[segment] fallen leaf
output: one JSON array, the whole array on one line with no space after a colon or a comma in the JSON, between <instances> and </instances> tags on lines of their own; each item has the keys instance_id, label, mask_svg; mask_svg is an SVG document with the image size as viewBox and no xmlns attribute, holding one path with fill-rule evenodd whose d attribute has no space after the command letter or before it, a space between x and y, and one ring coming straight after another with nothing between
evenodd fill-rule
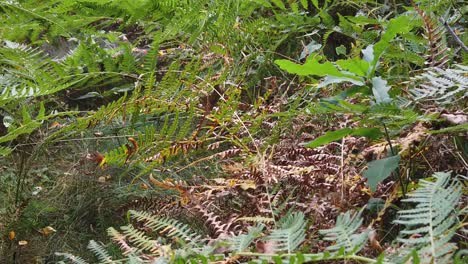
<instances>
[{"instance_id":1,"label":"fallen leaf","mask_svg":"<svg viewBox=\"0 0 468 264\"><path fill-rule=\"evenodd\" d=\"M244 190L253 189L255 190L256 189L256 185L254 181L250 180L246 181L243 181L243 182L239 184L240 188Z\"/></svg>"},{"instance_id":2,"label":"fallen leaf","mask_svg":"<svg viewBox=\"0 0 468 264\"><path fill-rule=\"evenodd\" d=\"M369 232L368 238L369 238L371 248L372 248L378 252L381 253L385 250L383 248L380 244L378 240L378 236L376 231L375 230L371 230L373 231Z\"/></svg>"},{"instance_id":3,"label":"fallen leaf","mask_svg":"<svg viewBox=\"0 0 468 264\"><path fill-rule=\"evenodd\" d=\"M441 117L448 121L450 124L455 125L460 125L468 123L468 115L467 115L463 113L456 113L454 114L441 114Z\"/></svg>"},{"instance_id":4,"label":"fallen leaf","mask_svg":"<svg viewBox=\"0 0 468 264\"><path fill-rule=\"evenodd\" d=\"M56 231L53 227L49 226L45 227L38 231L45 236L47 236L51 234L56 232Z\"/></svg>"},{"instance_id":5,"label":"fallen leaf","mask_svg":"<svg viewBox=\"0 0 468 264\"><path fill-rule=\"evenodd\" d=\"M54 121L49 127L49 129L60 128L64 127L63 126L63 125L56 121Z\"/></svg>"},{"instance_id":6,"label":"fallen leaf","mask_svg":"<svg viewBox=\"0 0 468 264\"><path fill-rule=\"evenodd\" d=\"M10 231L8 234L8 236L10 240L14 240L16 236L16 235L15 231Z\"/></svg>"},{"instance_id":7,"label":"fallen leaf","mask_svg":"<svg viewBox=\"0 0 468 264\"><path fill-rule=\"evenodd\" d=\"M215 178L213 179L212 179L215 183L220 184L225 184L225 179L221 178Z\"/></svg>"},{"instance_id":8,"label":"fallen leaf","mask_svg":"<svg viewBox=\"0 0 468 264\"><path fill-rule=\"evenodd\" d=\"M234 187L236 185L237 181L234 179L228 179L227 182L227 186L230 187Z\"/></svg>"}]
</instances>

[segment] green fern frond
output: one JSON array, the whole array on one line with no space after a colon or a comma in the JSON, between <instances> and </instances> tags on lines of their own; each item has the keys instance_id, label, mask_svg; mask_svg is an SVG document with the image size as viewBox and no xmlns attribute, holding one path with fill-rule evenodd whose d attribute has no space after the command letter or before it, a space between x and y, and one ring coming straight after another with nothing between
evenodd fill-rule
<instances>
[{"instance_id":1,"label":"green fern frond","mask_svg":"<svg viewBox=\"0 0 468 264\"><path fill-rule=\"evenodd\" d=\"M71 262L71 263L76 264L89 264L85 260L81 258L68 253L60 253L56 252L55 255L62 257L66 260L72 261Z\"/></svg>"},{"instance_id":2,"label":"green fern frond","mask_svg":"<svg viewBox=\"0 0 468 264\"><path fill-rule=\"evenodd\" d=\"M303 242L305 238L305 229L307 222L303 213L301 212L297 212L293 213L289 213L281 219L278 224L280 225L279 228L272 230L271 234L264 240L274 242L275 247L275 251L286 251L289 253L293 252Z\"/></svg>"},{"instance_id":3,"label":"green fern frond","mask_svg":"<svg viewBox=\"0 0 468 264\"><path fill-rule=\"evenodd\" d=\"M157 217L149 213L131 210L130 209L129 213L132 218L142 222L148 227L155 231L159 231L161 233L165 233L168 237L175 238L188 242L195 243L199 242L201 237L192 230L185 224L181 223L176 220L163 217Z\"/></svg>"},{"instance_id":4,"label":"green fern frond","mask_svg":"<svg viewBox=\"0 0 468 264\"><path fill-rule=\"evenodd\" d=\"M11 148L0 146L0 156L8 156L13 150Z\"/></svg>"},{"instance_id":5,"label":"green fern frond","mask_svg":"<svg viewBox=\"0 0 468 264\"><path fill-rule=\"evenodd\" d=\"M0 46L0 64L2 67L2 71L0 74L0 107L12 102L17 103L24 99L52 94L70 87L75 82L66 80L67 79L59 74L62 72L55 67L56 63L52 61L38 49L21 44L5 41L4 45ZM56 85L51 86L52 82Z\"/></svg>"},{"instance_id":6,"label":"green fern frond","mask_svg":"<svg viewBox=\"0 0 468 264\"><path fill-rule=\"evenodd\" d=\"M122 226L121 229L123 233L128 239L130 241L140 250L143 251L148 251L153 253L157 253L159 251L160 245L157 241L152 239L146 235L146 233L137 229L135 229L132 225L128 225L126 226Z\"/></svg>"},{"instance_id":7,"label":"green fern frond","mask_svg":"<svg viewBox=\"0 0 468 264\"><path fill-rule=\"evenodd\" d=\"M109 254L105 248L100 244L93 240L92 239L89 243L87 248L93 252L96 256L99 259L100 263L114 263L114 262Z\"/></svg>"},{"instance_id":8,"label":"green fern frond","mask_svg":"<svg viewBox=\"0 0 468 264\"><path fill-rule=\"evenodd\" d=\"M117 243L122 250L123 255L128 255L133 252L137 251L138 250L134 248L129 245L126 240L126 236L122 234L114 228L111 227L107 229L107 233L110 238Z\"/></svg>"},{"instance_id":9,"label":"green fern frond","mask_svg":"<svg viewBox=\"0 0 468 264\"><path fill-rule=\"evenodd\" d=\"M367 241L369 229L361 233L357 233L358 229L361 227L363 220L361 216L361 212L357 213L353 213L349 211L348 212L340 214L337 218L335 227L330 229L320 230L320 234L325 235L324 240L334 242L334 245L327 247L327 250L331 252L337 252L340 250L344 249L345 253L352 254L360 251L363 247Z\"/></svg>"},{"instance_id":10,"label":"green fern frond","mask_svg":"<svg viewBox=\"0 0 468 264\"><path fill-rule=\"evenodd\" d=\"M445 105L446 104L450 104L454 102L463 100L468 97L468 77L465 76L468 74L468 67L463 65L455 65L455 67L450 69L431 68L421 75L415 78L417 80L422 80L423 82L419 87L411 90L412 95L414 100L421 101L433 101L439 104Z\"/></svg>"},{"instance_id":11,"label":"green fern frond","mask_svg":"<svg viewBox=\"0 0 468 264\"><path fill-rule=\"evenodd\" d=\"M250 227L247 232L246 234L242 234L235 236L231 237L228 239L228 243L230 248L234 253L243 251L249 247L255 238L256 238L260 235L263 230L265 226L264 225L260 225L256 227Z\"/></svg>"},{"instance_id":12,"label":"green fern frond","mask_svg":"<svg viewBox=\"0 0 468 264\"><path fill-rule=\"evenodd\" d=\"M399 211L399 215L395 223L405 225L406 228L400 232L399 241L409 248L418 250L417 252L423 263L448 263L453 255L456 248L455 244L450 242L458 227L458 215L456 208L461 197L462 193L462 184L457 180L451 178L451 173L438 172L433 175L435 179L434 182L423 180L419 181L421 186L407 196L410 197L402 201L416 204L415 208Z\"/></svg>"}]
</instances>

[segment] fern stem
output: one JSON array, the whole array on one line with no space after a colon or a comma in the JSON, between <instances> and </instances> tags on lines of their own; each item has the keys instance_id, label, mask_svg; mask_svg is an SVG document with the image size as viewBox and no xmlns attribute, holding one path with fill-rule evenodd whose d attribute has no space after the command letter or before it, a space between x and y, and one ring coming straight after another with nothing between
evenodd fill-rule
<instances>
[{"instance_id":1,"label":"fern stem","mask_svg":"<svg viewBox=\"0 0 468 264\"><path fill-rule=\"evenodd\" d=\"M269 206L270 211L271 211L273 222L275 227L277 227L277 223L276 218L272 205L271 201L271 197L268 186L266 183L265 187L267 195Z\"/></svg>"}]
</instances>

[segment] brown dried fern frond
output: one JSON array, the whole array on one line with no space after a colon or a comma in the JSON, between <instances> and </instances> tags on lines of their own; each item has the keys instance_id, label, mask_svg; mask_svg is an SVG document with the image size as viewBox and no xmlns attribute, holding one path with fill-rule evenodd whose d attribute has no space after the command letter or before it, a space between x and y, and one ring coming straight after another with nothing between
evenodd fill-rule
<instances>
[{"instance_id":1,"label":"brown dried fern frond","mask_svg":"<svg viewBox=\"0 0 468 264\"><path fill-rule=\"evenodd\" d=\"M446 44L445 38L444 37L445 33L445 29L443 25L441 25L437 19L434 19L428 14L422 10L412 1L413 6L417 12L421 17L423 21L424 32L424 38L428 40L429 47L428 48L428 54L425 55L428 66L432 67L436 67L443 68L448 63L449 59L449 49Z\"/></svg>"},{"instance_id":2,"label":"brown dried fern frond","mask_svg":"<svg viewBox=\"0 0 468 264\"><path fill-rule=\"evenodd\" d=\"M121 215L125 214L128 210L138 210L150 212L162 212L166 214L170 213L175 207L171 205L177 204L177 200L173 198L159 196L157 197L142 197L133 199L120 206L117 211Z\"/></svg>"},{"instance_id":3,"label":"brown dried fern frond","mask_svg":"<svg viewBox=\"0 0 468 264\"><path fill-rule=\"evenodd\" d=\"M208 208L212 207L211 201L206 203L200 203L191 208L195 209L202 214L201 215L205 218L205 223L213 230L214 234L213 239L221 235L228 234L235 234L235 232L240 226L234 224L235 219L237 215L233 215L227 219L223 219L221 216L217 215L214 211Z\"/></svg>"}]
</instances>

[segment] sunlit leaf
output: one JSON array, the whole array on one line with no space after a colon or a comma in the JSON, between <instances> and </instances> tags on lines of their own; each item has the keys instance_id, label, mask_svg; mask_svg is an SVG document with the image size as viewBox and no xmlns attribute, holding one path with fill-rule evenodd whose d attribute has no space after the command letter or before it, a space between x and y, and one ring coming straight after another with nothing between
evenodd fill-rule
<instances>
[{"instance_id":1,"label":"sunlit leaf","mask_svg":"<svg viewBox=\"0 0 468 264\"><path fill-rule=\"evenodd\" d=\"M369 64L367 61L356 58L345 60L340 60L336 61L336 64L342 69L353 73L357 75L362 77L366 76L368 68L369 68Z\"/></svg>"},{"instance_id":2,"label":"sunlit leaf","mask_svg":"<svg viewBox=\"0 0 468 264\"><path fill-rule=\"evenodd\" d=\"M385 50L390 44L390 41L394 39L398 33L399 34L408 33L415 25L415 21L414 17L403 15L396 18L391 19L388 24L385 33L382 35L380 40L375 44L373 48L374 52L374 57L371 66L374 67L376 66L378 61Z\"/></svg>"},{"instance_id":3,"label":"sunlit leaf","mask_svg":"<svg viewBox=\"0 0 468 264\"><path fill-rule=\"evenodd\" d=\"M391 99L388 93L388 92L390 88L391 87L387 86L387 81L382 79L381 77L374 77L372 80L373 87L372 88L373 93L376 101L376 103L386 103L391 102Z\"/></svg>"},{"instance_id":4,"label":"sunlit leaf","mask_svg":"<svg viewBox=\"0 0 468 264\"><path fill-rule=\"evenodd\" d=\"M305 143L305 147L313 148L338 140L348 135L352 132L352 128L344 128L339 130L327 132L325 135L321 136L314 140L306 144Z\"/></svg>"},{"instance_id":5,"label":"sunlit leaf","mask_svg":"<svg viewBox=\"0 0 468 264\"><path fill-rule=\"evenodd\" d=\"M328 85L336 83L349 82L355 85L360 86L364 85L364 82L362 81L357 81L357 80L346 77L342 77L326 76L322 82L317 86L319 88L328 86Z\"/></svg>"},{"instance_id":6,"label":"sunlit leaf","mask_svg":"<svg viewBox=\"0 0 468 264\"><path fill-rule=\"evenodd\" d=\"M53 227L49 226L48 226L46 227L45 227L39 230L39 232L45 236L51 235L52 234L56 232L56 231Z\"/></svg>"},{"instance_id":7,"label":"sunlit leaf","mask_svg":"<svg viewBox=\"0 0 468 264\"><path fill-rule=\"evenodd\" d=\"M351 74L347 74L342 72L335 67L331 62L326 62L322 63L318 62L317 57L313 54L311 54L303 65L292 62L288 60L276 60L275 63L280 66L281 69L285 70L290 73L301 75L313 75L322 77L325 76L346 77L360 81L360 78Z\"/></svg>"},{"instance_id":8,"label":"sunlit leaf","mask_svg":"<svg viewBox=\"0 0 468 264\"><path fill-rule=\"evenodd\" d=\"M378 138L381 134L380 130L376 128L358 128L354 129L350 128L344 128L339 130L327 132L325 135L321 136L314 140L304 145L306 147L312 148L327 144L334 141L338 140L350 135L367 137L374 139Z\"/></svg>"},{"instance_id":9,"label":"sunlit leaf","mask_svg":"<svg viewBox=\"0 0 468 264\"><path fill-rule=\"evenodd\" d=\"M364 61L371 63L374 59L374 52L373 45L370 45L361 51L362 52Z\"/></svg>"}]
</instances>

